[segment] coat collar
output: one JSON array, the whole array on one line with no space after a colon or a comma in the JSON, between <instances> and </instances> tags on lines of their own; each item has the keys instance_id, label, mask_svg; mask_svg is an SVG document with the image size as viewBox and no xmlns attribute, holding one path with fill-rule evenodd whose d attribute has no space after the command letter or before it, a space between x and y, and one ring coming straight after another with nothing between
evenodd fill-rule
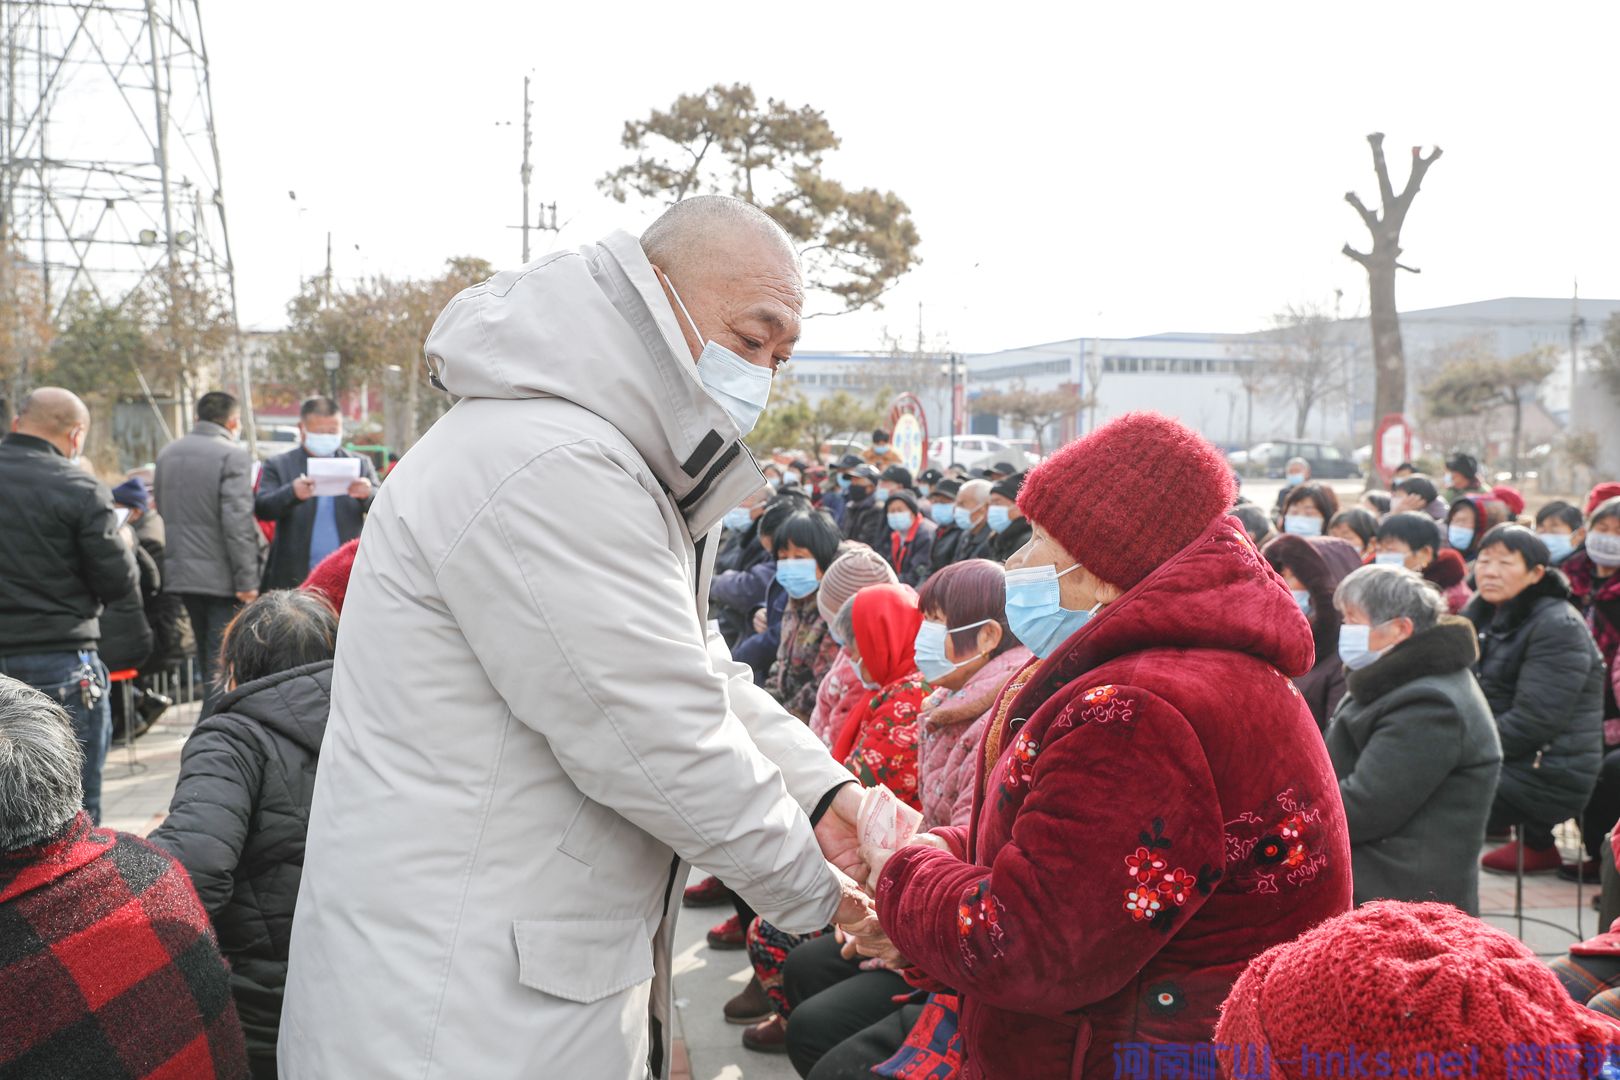
<instances>
[{"instance_id":1,"label":"coat collar","mask_svg":"<svg viewBox=\"0 0 1620 1080\"><path fill-rule=\"evenodd\" d=\"M1503 605L1491 604L1478 594L1461 613L1480 631L1488 630L1498 636L1512 633L1527 621L1544 599L1569 601L1572 594L1567 580L1559 570L1549 567L1541 581L1530 586Z\"/></svg>"},{"instance_id":2,"label":"coat collar","mask_svg":"<svg viewBox=\"0 0 1620 1080\"><path fill-rule=\"evenodd\" d=\"M1471 667L1478 659L1478 646L1475 628L1467 619L1450 615L1441 617L1436 626L1416 634L1395 646L1375 663L1359 671L1347 671L1347 682L1350 693L1358 703L1367 704L1399 687L1424 676L1448 674Z\"/></svg>"},{"instance_id":3,"label":"coat collar","mask_svg":"<svg viewBox=\"0 0 1620 1080\"><path fill-rule=\"evenodd\" d=\"M223 439L227 441L234 441L231 432L223 426L213 422L197 420L191 430L190 434Z\"/></svg>"}]
</instances>

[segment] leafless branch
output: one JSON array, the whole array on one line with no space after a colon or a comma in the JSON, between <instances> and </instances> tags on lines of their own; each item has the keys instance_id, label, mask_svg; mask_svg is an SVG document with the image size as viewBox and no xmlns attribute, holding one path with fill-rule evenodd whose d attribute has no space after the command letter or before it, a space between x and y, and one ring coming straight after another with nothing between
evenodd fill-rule
<instances>
[{"instance_id":1,"label":"leafless branch","mask_svg":"<svg viewBox=\"0 0 1620 1080\"><path fill-rule=\"evenodd\" d=\"M1341 250L1343 254L1364 266L1368 266L1370 262L1370 256L1355 249L1346 243Z\"/></svg>"},{"instance_id":2,"label":"leafless branch","mask_svg":"<svg viewBox=\"0 0 1620 1080\"><path fill-rule=\"evenodd\" d=\"M1362 219L1369 230L1376 232L1379 224L1377 215L1368 209L1356 193L1352 191L1345 194L1345 201L1351 205Z\"/></svg>"},{"instance_id":3,"label":"leafless branch","mask_svg":"<svg viewBox=\"0 0 1620 1080\"><path fill-rule=\"evenodd\" d=\"M1394 204L1395 198L1383 150L1384 135L1380 131L1367 135L1367 140L1371 146L1382 204L1387 209Z\"/></svg>"},{"instance_id":4,"label":"leafless branch","mask_svg":"<svg viewBox=\"0 0 1620 1080\"><path fill-rule=\"evenodd\" d=\"M1396 261L1395 265L1396 269L1403 270L1416 274L1421 274L1421 269L1409 266Z\"/></svg>"}]
</instances>

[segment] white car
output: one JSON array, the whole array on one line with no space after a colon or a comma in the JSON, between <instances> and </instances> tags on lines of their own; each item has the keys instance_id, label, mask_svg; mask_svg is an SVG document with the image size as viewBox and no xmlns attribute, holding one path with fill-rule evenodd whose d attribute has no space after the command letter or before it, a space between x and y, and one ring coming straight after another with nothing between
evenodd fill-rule
<instances>
[{"instance_id":1,"label":"white car","mask_svg":"<svg viewBox=\"0 0 1620 1080\"><path fill-rule=\"evenodd\" d=\"M1011 464L1021 471L1039 463L1040 457L1025 451L1015 440L1005 440L995 436L981 435L963 435L952 437L938 437L930 441L928 465L942 470L953 464L959 464L969 469L984 468L1002 461Z\"/></svg>"}]
</instances>

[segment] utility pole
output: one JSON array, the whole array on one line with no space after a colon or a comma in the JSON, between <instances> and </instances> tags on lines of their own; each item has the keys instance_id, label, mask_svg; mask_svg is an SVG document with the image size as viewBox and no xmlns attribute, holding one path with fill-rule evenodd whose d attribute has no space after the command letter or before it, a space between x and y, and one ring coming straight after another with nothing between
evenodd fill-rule
<instances>
[{"instance_id":1,"label":"utility pole","mask_svg":"<svg viewBox=\"0 0 1620 1080\"><path fill-rule=\"evenodd\" d=\"M1578 392L1578 370L1579 340L1584 330L1585 320L1580 316L1578 304L1578 278L1574 283L1572 294L1572 306L1570 324L1570 375L1571 379L1569 425L1573 429L1574 421L1574 408Z\"/></svg>"},{"instance_id":2,"label":"utility pole","mask_svg":"<svg viewBox=\"0 0 1620 1080\"><path fill-rule=\"evenodd\" d=\"M324 277L324 298L326 307L330 307L332 302L333 280L332 245L332 234L329 229L326 238L326 257Z\"/></svg>"},{"instance_id":3,"label":"utility pole","mask_svg":"<svg viewBox=\"0 0 1620 1080\"><path fill-rule=\"evenodd\" d=\"M532 105L530 94L530 77L525 75L524 82L523 130L523 155L520 173L522 192L522 262L526 265L530 260L530 186L532 174L530 155L532 143L531 121Z\"/></svg>"}]
</instances>

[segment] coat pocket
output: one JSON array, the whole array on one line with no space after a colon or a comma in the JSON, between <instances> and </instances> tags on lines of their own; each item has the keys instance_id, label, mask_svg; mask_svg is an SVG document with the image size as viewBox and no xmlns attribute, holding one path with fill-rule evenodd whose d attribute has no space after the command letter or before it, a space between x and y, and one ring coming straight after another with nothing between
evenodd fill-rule
<instances>
[{"instance_id":1,"label":"coat pocket","mask_svg":"<svg viewBox=\"0 0 1620 1080\"><path fill-rule=\"evenodd\" d=\"M592 867L621 819L616 812L585 796L581 796L580 804L557 846L560 852L588 867Z\"/></svg>"},{"instance_id":2,"label":"coat pocket","mask_svg":"<svg viewBox=\"0 0 1620 1080\"><path fill-rule=\"evenodd\" d=\"M644 919L517 920L512 924L519 963L519 984L573 1002L589 1004L653 978L654 972L652 945Z\"/></svg>"}]
</instances>

